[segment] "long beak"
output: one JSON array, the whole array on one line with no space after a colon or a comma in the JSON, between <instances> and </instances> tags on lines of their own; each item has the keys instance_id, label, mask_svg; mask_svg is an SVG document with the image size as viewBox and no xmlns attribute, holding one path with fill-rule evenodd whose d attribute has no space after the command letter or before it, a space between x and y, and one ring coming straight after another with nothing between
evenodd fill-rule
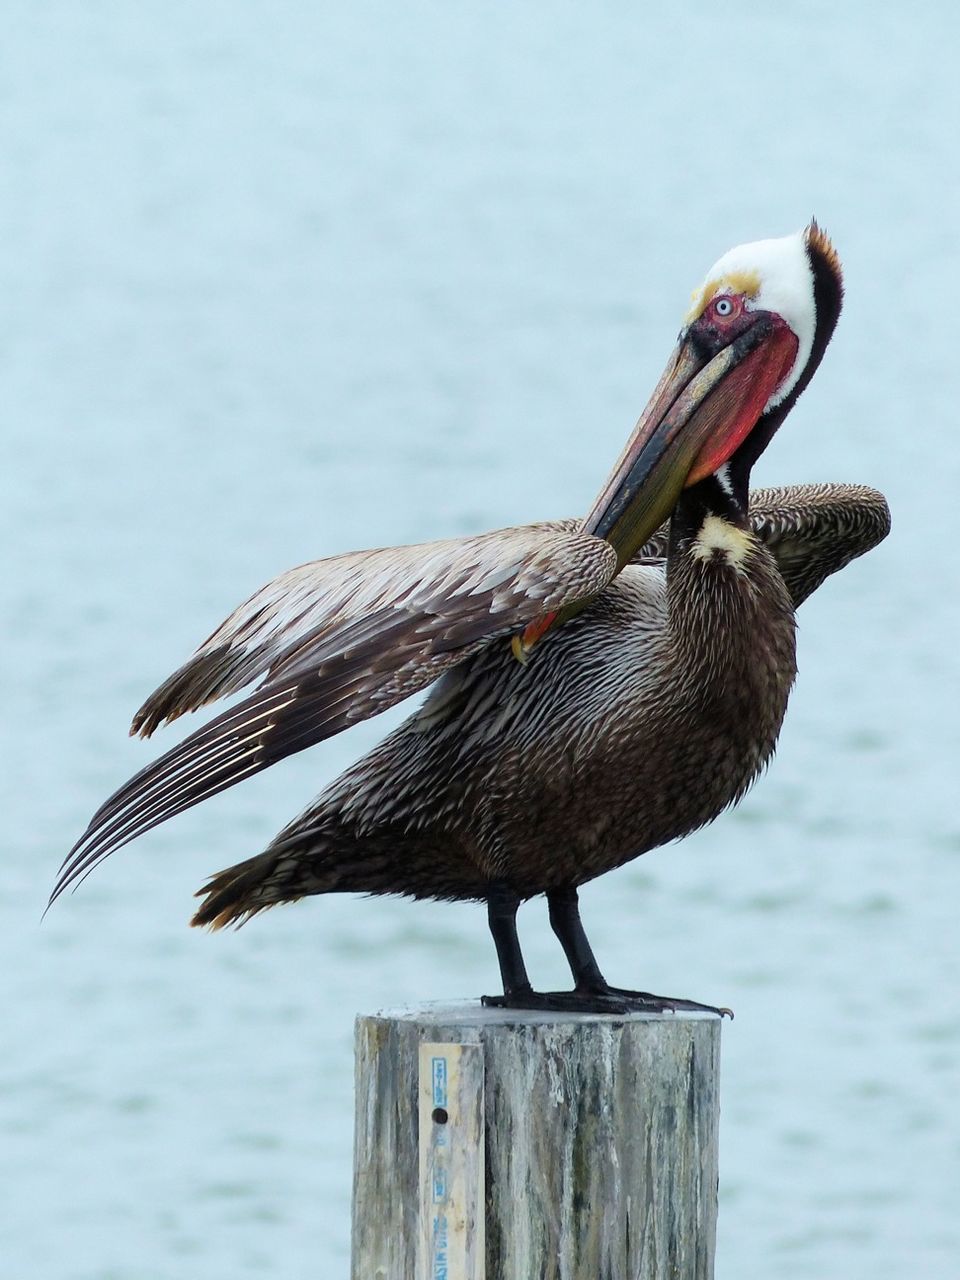
<instances>
[{"instance_id":1,"label":"long beak","mask_svg":"<svg viewBox=\"0 0 960 1280\"><path fill-rule=\"evenodd\" d=\"M784 371L785 343L769 342L781 330L792 336L771 314L757 311L754 323L711 359L699 354L687 335L683 336L624 450L583 525L583 530L608 540L617 552L619 568L626 564L671 513L683 488L705 477L726 461L753 427Z\"/></svg>"},{"instance_id":2,"label":"long beak","mask_svg":"<svg viewBox=\"0 0 960 1280\"><path fill-rule=\"evenodd\" d=\"M751 325L711 358L698 350L687 334L683 334L624 450L581 528L610 542L617 554L619 571L672 512L683 488L703 479L725 463L754 426L796 356L796 337L778 316L758 310ZM580 611L586 601L534 621L514 643L514 653L523 658L550 627Z\"/></svg>"}]
</instances>

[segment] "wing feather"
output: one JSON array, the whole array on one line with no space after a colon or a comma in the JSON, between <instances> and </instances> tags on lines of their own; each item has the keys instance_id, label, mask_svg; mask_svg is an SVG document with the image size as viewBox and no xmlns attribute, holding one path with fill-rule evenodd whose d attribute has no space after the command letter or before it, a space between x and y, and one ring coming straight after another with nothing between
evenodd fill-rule
<instances>
[{"instance_id":1,"label":"wing feather","mask_svg":"<svg viewBox=\"0 0 960 1280\"><path fill-rule=\"evenodd\" d=\"M392 610L406 618L430 617L435 628L459 626L470 632L473 617L507 618L507 625L519 625L517 609L528 619L558 607L557 599L571 600L597 593L610 578L608 550L598 539L576 533L573 521L568 528L553 522L504 530L468 538L357 552L308 563L279 575L237 608L178 670L149 697L134 717L131 732L148 738L159 725L235 691L266 674L271 679L310 656L315 649L366 618L386 618Z\"/></svg>"},{"instance_id":2,"label":"wing feather","mask_svg":"<svg viewBox=\"0 0 960 1280\"><path fill-rule=\"evenodd\" d=\"M280 576L234 612L186 664L145 703L133 725L142 732L265 674L267 679L248 698L221 714L134 776L101 806L63 864L50 902L112 852L151 828L283 758L331 736L410 695L497 638L511 635L536 616L598 593L614 576L617 558L610 545L590 535L543 524L473 538L332 558Z\"/></svg>"},{"instance_id":3,"label":"wing feather","mask_svg":"<svg viewBox=\"0 0 960 1280\"><path fill-rule=\"evenodd\" d=\"M796 608L821 586L827 578L876 546L888 535L891 525L889 506L883 494L869 486L833 483L790 486L760 489L751 494L750 517L754 530L773 554Z\"/></svg>"},{"instance_id":4,"label":"wing feather","mask_svg":"<svg viewBox=\"0 0 960 1280\"><path fill-rule=\"evenodd\" d=\"M773 554L796 608L829 577L874 547L888 535L890 528L890 512L885 497L878 491L865 485L832 483L762 488L750 492L749 518L751 528ZM644 545L633 563L665 560L669 542L669 524L664 524Z\"/></svg>"}]
</instances>

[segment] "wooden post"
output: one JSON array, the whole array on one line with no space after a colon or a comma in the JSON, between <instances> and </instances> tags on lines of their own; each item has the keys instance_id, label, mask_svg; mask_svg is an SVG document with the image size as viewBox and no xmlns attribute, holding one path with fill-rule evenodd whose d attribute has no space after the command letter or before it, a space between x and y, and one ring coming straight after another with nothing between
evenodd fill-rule
<instances>
[{"instance_id":1,"label":"wooden post","mask_svg":"<svg viewBox=\"0 0 960 1280\"><path fill-rule=\"evenodd\" d=\"M356 1110L352 1280L713 1280L718 1156L720 1019L706 1014L599 1016L506 1012L466 1002L360 1016L356 1024Z\"/></svg>"}]
</instances>

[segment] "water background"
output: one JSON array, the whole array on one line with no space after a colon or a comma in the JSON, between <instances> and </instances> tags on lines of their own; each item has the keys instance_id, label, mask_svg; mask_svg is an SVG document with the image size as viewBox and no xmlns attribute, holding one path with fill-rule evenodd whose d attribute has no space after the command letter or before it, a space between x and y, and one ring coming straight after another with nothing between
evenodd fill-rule
<instances>
[{"instance_id":1,"label":"water background","mask_svg":"<svg viewBox=\"0 0 960 1280\"><path fill-rule=\"evenodd\" d=\"M946 1280L960 1274L960 1090L957 558L958 47L960 12L953 3L600 5L461 3L5 3L0 47L0 368L2 572L1 1277L64 1280L346 1276L348 1267L354 1013L495 988L495 959L480 909L336 898L276 911L242 932L211 937L186 928L192 893L208 874L252 853L387 726L377 721L276 767L123 850L39 924L59 860L107 793L164 747L126 739L131 712L239 600L282 568L340 550L454 534L586 510L660 372L694 284L729 245L798 228L815 212L835 238L846 267L848 306L821 373L754 473L759 484L829 479L871 482L889 494L895 532L882 548L832 581L801 611L800 678L774 767L735 814L588 887L585 923L611 980L733 1005L737 1021L724 1027L719 1278ZM566 975L541 905L521 916L534 980L559 985Z\"/></svg>"}]
</instances>

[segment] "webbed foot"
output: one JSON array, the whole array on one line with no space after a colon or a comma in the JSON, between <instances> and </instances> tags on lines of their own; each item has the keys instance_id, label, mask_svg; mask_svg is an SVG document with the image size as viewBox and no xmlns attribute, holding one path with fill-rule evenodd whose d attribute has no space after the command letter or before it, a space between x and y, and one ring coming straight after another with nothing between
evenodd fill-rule
<instances>
[{"instance_id":1,"label":"webbed foot","mask_svg":"<svg viewBox=\"0 0 960 1280\"><path fill-rule=\"evenodd\" d=\"M683 1011L704 1012L722 1017L726 1016L733 1020L734 1014L731 1008L714 1006L682 998L664 997L654 995L650 993L612 987L606 987L604 993L630 1002L635 1001L644 1009L649 1008L654 1011L673 1012Z\"/></svg>"},{"instance_id":2,"label":"webbed foot","mask_svg":"<svg viewBox=\"0 0 960 1280\"><path fill-rule=\"evenodd\" d=\"M713 1006L685 999L657 996L651 993L604 986L598 989L579 989L557 992L539 992L525 987L500 996L482 996L482 1003L485 1007L552 1012L565 1012L620 1015L636 1012L660 1013L689 1011L710 1013L720 1017L734 1015L729 1008Z\"/></svg>"}]
</instances>

